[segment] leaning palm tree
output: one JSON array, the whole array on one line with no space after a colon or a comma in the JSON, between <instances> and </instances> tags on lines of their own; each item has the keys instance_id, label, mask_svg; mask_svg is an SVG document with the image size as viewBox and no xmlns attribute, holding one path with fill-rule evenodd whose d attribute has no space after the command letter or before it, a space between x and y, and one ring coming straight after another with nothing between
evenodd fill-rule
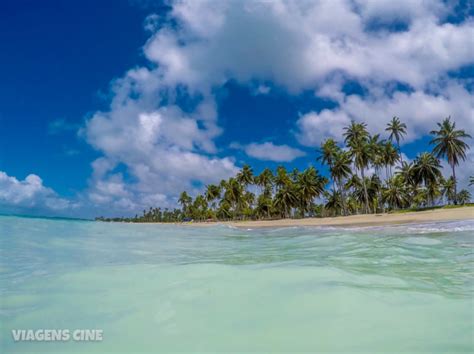
<instances>
[{"instance_id":1,"label":"leaning palm tree","mask_svg":"<svg viewBox=\"0 0 474 354\"><path fill-rule=\"evenodd\" d=\"M434 130L430 132L434 137L429 144L435 144L433 152L438 158L447 158L448 162L452 169L452 176L454 180L454 196L455 194L454 204L457 204L457 200L456 185L457 183L455 171L455 167L459 164L460 160L465 160L466 156L466 152L469 148L469 145L462 140L472 137L463 130L456 130L456 123L451 121L449 116L440 123L437 123L439 130Z\"/></svg>"},{"instance_id":2,"label":"leaning palm tree","mask_svg":"<svg viewBox=\"0 0 474 354\"><path fill-rule=\"evenodd\" d=\"M461 205L463 205L469 203L471 199L471 195L470 192L465 189L464 189L460 191L457 197L458 200Z\"/></svg>"},{"instance_id":3,"label":"leaning palm tree","mask_svg":"<svg viewBox=\"0 0 474 354\"><path fill-rule=\"evenodd\" d=\"M321 145L321 146L318 151L319 155L316 159L322 163L323 164L327 164L330 168L332 165L332 163L335 155L340 149L337 145L336 141L331 138L327 138Z\"/></svg>"},{"instance_id":4,"label":"leaning palm tree","mask_svg":"<svg viewBox=\"0 0 474 354\"><path fill-rule=\"evenodd\" d=\"M397 144L397 148L399 152L400 150L400 141L407 133L406 131L407 127L405 123L402 123L398 117L394 116L390 122L387 125L386 131L390 132L389 138L391 142L392 141L395 140Z\"/></svg>"},{"instance_id":5,"label":"leaning palm tree","mask_svg":"<svg viewBox=\"0 0 474 354\"><path fill-rule=\"evenodd\" d=\"M351 169L352 160L349 152L342 151L338 151L334 156L332 165L330 168L330 172L332 177L335 182L337 188L341 197L342 209L344 215L348 215L345 199L345 195L344 180L350 176L352 172Z\"/></svg>"},{"instance_id":6,"label":"leaning palm tree","mask_svg":"<svg viewBox=\"0 0 474 354\"><path fill-rule=\"evenodd\" d=\"M211 203L212 207L212 209L215 209L216 205L215 204L215 200L220 198L221 192L221 187L213 184L211 184L206 187L205 197L207 201L207 202Z\"/></svg>"}]
</instances>

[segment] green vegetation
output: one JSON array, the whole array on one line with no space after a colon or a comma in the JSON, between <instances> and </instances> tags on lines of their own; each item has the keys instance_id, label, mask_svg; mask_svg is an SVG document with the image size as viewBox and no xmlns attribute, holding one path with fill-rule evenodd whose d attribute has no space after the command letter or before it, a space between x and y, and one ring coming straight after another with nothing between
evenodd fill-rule
<instances>
[{"instance_id":1,"label":"green vegetation","mask_svg":"<svg viewBox=\"0 0 474 354\"><path fill-rule=\"evenodd\" d=\"M252 168L246 164L235 176L216 184L207 185L204 193L193 198L184 190L177 201L182 208L172 209L151 208L143 211L143 215L130 218L96 218L103 221L148 222L171 222L217 220L237 220L318 217L367 213L415 211L468 204L471 198L469 191L463 189L458 193L455 167L465 158L469 145L463 140L471 138L464 130L456 130L456 124L448 117L438 124L438 130L431 131L433 152L424 152L418 155L413 162L403 161L399 144L407 132L407 126L394 116L385 129L390 133L389 140L381 140L378 134L370 136L365 123L353 122L343 130L344 144L331 139L324 140L317 152L317 160L328 167L332 183L312 166L300 172L297 168L289 172L281 165L274 172L267 168L255 176ZM440 158L446 158L452 170L452 175L447 177L442 176ZM470 176L470 183L474 184L474 178Z\"/></svg>"}]
</instances>

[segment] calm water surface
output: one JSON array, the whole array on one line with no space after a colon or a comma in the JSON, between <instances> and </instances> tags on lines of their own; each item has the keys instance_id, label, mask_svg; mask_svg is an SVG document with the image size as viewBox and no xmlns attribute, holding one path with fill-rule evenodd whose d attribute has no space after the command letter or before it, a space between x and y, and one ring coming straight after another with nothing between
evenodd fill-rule
<instances>
[{"instance_id":1,"label":"calm water surface","mask_svg":"<svg viewBox=\"0 0 474 354\"><path fill-rule=\"evenodd\" d=\"M474 352L474 221L375 228L344 229L340 228L295 228L256 230L239 230L221 226L200 228L154 225L139 225L25 218L0 216L0 353L82 353L259 352L376 353L391 352L410 353L434 353ZM71 341L49 343L13 342L11 329L39 329L103 329L103 342L88 343Z\"/></svg>"}]
</instances>

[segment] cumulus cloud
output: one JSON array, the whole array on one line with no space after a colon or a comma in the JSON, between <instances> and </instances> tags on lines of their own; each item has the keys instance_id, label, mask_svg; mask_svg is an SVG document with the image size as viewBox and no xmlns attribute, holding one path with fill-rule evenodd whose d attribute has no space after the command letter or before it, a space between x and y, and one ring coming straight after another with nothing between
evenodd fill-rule
<instances>
[{"instance_id":1,"label":"cumulus cloud","mask_svg":"<svg viewBox=\"0 0 474 354\"><path fill-rule=\"evenodd\" d=\"M259 144L255 143L249 144L243 147L246 154L251 157L261 160L273 161L278 162L288 162L292 161L297 158L305 155L305 152L287 145L276 145L270 142L264 142L266 143Z\"/></svg>"},{"instance_id":2,"label":"cumulus cloud","mask_svg":"<svg viewBox=\"0 0 474 354\"><path fill-rule=\"evenodd\" d=\"M351 120L368 122L368 129L373 133L384 133L386 125L392 116L397 116L407 124L407 135L401 143L411 142L429 133L429 131L435 128L435 122L439 122L446 117L451 116L456 120L457 127L465 130L474 136L474 102L472 94L459 84L452 83L437 92L427 93L422 91L406 92L397 91L390 96L376 92L364 97L357 95L344 96L339 102L339 106L332 110L324 110L318 113L310 112L301 116L297 122L298 131L297 136L301 143L308 146L315 146L320 144L323 139L330 137L341 140L343 127L348 125Z\"/></svg>"},{"instance_id":3,"label":"cumulus cloud","mask_svg":"<svg viewBox=\"0 0 474 354\"><path fill-rule=\"evenodd\" d=\"M270 94L269 85L285 90L291 95L308 89L335 102L337 108L305 113L296 118L296 136L301 144L309 146L318 145L324 137L341 137L342 127L352 119L366 121L372 131L382 131L387 120L396 114L409 125L407 142L425 134L441 118L452 114L459 126L472 131L473 93L448 76L449 71L474 63L474 23L470 17L456 24L443 21L452 9L442 1L399 1L395 7L391 1L380 0L286 1L170 1L170 13L164 17L150 16L144 25L151 34L142 51L150 66L130 69L123 77L113 82L110 109L93 113L80 134L104 155L93 163L94 172L90 180L89 198L92 202L134 210L155 202L171 206L182 189L197 191L203 185L233 175L237 169L233 158L221 155L215 139L222 133L214 92L230 80L255 88L256 94ZM264 144L249 144L244 149L249 156L274 161L289 161L303 154L300 150L284 145ZM347 80L356 80L368 93L363 95L345 94L342 88ZM401 22L407 27L393 32L389 26ZM189 104L184 108L179 98L186 97ZM408 89L397 89L399 82Z\"/></svg>"},{"instance_id":4,"label":"cumulus cloud","mask_svg":"<svg viewBox=\"0 0 474 354\"><path fill-rule=\"evenodd\" d=\"M441 1L418 2L414 1L403 1L394 8L388 1L358 1L359 6L353 6L353 2L348 0L320 1L236 1L212 1L181 1L174 3L172 14L179 26L161 28L148 42L145 48L146 57L160 65L162 75L165 81L172 84L181 83L197 88L220 84L230 78L243 82L253 79L268 79L292 89L308 88L332 72L342 71L353 77L382 81L395 80L405 82L416 87L421 87L433 78L447 71L472 62L474 53L472 42L474 35L474 24L470 20L457 25L440 22L440 14L447 11ZM390 22L394 18L411 18L408 30L399 32L366 30L365 23L375 16Z\"/></svg>"},{"instance_id":5,"label":"cumulus cloud","mask_svg":"<svg viewBox=\"0 0 474 354\"><path fill-rule=\"evenodd\" d=\"M216 182L237 172L233 159L211 156L217 151L213 140L221 131L217 124L216 106L212 97L201 97L191 113L185 112L177 105L172 103L175 90L162 82L157 73L145 68L132 69L121 79L115 82L113 89L114 96L109 111L95 113L86 123L85 127L81 133L90 144L105 155L92 164L94 172L90 182L89 199L96 204L106 204L114 206L119 210L137 210L150 205L154 201L160 201L163 206L174 205L177 194L184 189L193 190L196 183L201 184ZM123 174L115 170L119 164L124 165L132 180L125 181ZM166 100L168 104L162 104L160 100Z\"/></svg>"},{"instance_id":6,"label":"cumulus cloud","mask_svg":"<svg viewBox=\"0 0 474 354\"><path fill-rule=\"evenodd\" d=\"M19 180L15 177L9 176L4 172L0 170L0 208L7 211L14 211L29 210L37 208L42 210L61 211L75 207L69 200L61 198L51 189L44 186L41 178L34 174L30 174L23 180Z\"/></svg>"}]
</instances>

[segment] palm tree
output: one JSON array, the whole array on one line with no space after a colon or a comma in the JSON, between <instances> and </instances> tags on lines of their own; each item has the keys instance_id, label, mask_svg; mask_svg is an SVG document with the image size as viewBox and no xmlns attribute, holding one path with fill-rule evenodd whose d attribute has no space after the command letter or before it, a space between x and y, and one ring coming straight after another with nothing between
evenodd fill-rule
<instances>
[{"instance_id":1,"label":"palm tree","mask_svg":"<svg viewBox=\"0 0 474 354\"><path fill-rule=\"evenodd\" d=\"M454 185L455 185L453 177L452 176L447 179L441 178L440 183L442 196L445 197L448 204L455 199L454 193Z\"/></svg>"},{"instance_id":2,"label":"palm tree","mask_svg":"<svg viewBox=\"0 0 474 354\"><path fill-rule=\"evenodd\" d=\"M180 195L179 200L178 198L178 203L181 204L183 212L185 215L186 216L190 216L188 215L187 215L189 207L190 206L192 202L192 198L188 195L186 191L183 191Z\"/></svg>"},{"instance_id":3,"label":"palm tree","mask_svg":"<svg viewBox=\"0 0 474 354\"><path fill-rule=\"evenodd\" d=\"M242 185L238 182L236 178L231 178L226 182L225 187L224 198L231 206L234 210L236 216L240 216L240 213L242 209L243 203L243 189Z\"/></svg>"},{"instance_id":4,"label":"palm tree","mask_svg":"<svg viewBox=\"0 0 474 354\"><path fill-rule=\"evenodd\" d=\"M291 209L296 206L298 199L295 190L294 186L290 182L280 188L275 196L274 200L274 204L275 208L279 211L281 216L286 218L290 216Z\"/></svg>"},{"instance_id":5,"label":"palm tree","mask_svg":"<svg viewBox=\"0 0 474 354\"><path fill-rule=\"evenodd\" d=\"M369 145L365 141L361 141L351 146L351 153L354 158L354 164L357 169L361 171L361 179L364 191L365 207L365 212L369 214L369 203L366 183L364 171L371 161L372 155Z\"/></svg>"},{"instance_id":6,"label":"palm tree","mask_svg":"<svg viewBox=\"0 0 474 354\"><path fill-rule=\"evenodd\" d=\"M474 176L470 176L469 179L469 186L470 186L474 185Z\"/></svg>"},{"instance_id":7,"label":"palm tree","mask_svg":"<svg viewBox=\"0 0 474 354\"><path fill-rule=\"evenodd\" d=\"M387 125L386 131L390 132L389 138L391 142L395 139L397 146L398 151L400 151L400 141L406 133L406 131L407 127L405 123L402 123L398 117L394 116L390 122Z\"/></svg>"},{"instance_id":8,"label":"palm tree","mask_svg":"<svg viewBox=\"0 0 474 354\"><path fill-rule=\"evenodd\" d=\"M439 130L434 130L430 132L434 137L429 144L435 144L433 152L438 158L447 158L448 162L452 169L452 176L454 180L454 196L455 194L454 204L457 204L457 198L456 185L457 183L455 171L455 166L458 166L460 160L465 160L466 156L466 151L470 146L461 139L471 138L472 137L463 130L456 130L456 123L451 121L451 117L446 117L441 123L437 123Z\"/></svg>"},{"instance_id":9,"label":"palm tree","mask_svg":"<svg viewBox=\"0 0 474 354\"><path fill-rule=\"evenodd\" d=\"M271 170L267 168L265 168L255 179L256 184L262 187L263 188L263 192L267 197L271 197L274 178L273 174Z\"/></svg>"},{"instance_id":10,"label":"palm tree","mask_svg":"<svg viewBox=\"0 0 474 354\"><path fill-rule=\"evenodd\" d=\"M457 197L458 200L461 205L463 205L469 203L471 199L471 195L470 192L465 189L464 189L460 191Z\"/></svg>"},{"instance_id":11,"label":"palm tree","mask_svg":"<svg viewBox=\"0 0 474 354\"><path fill-rule=\"evenodd\" d=\"M319 176L317 170L313 167L309 167L303 172L298 174L296 184L297 196L299 197L300 205L301 217L304 217L305 212L309 211L311 205L314 199L318 196L324 191L324 187L328 182L326 178Z\"/></svg>"},{"instance_id":12,"label":"palm tree","mask_svg":"<svg viewBox=\"0 0 474 354\"><path fill-rule=\"evenodd\" d=\"M263 193L259 195L257 199L257 203L255 212L258 218L259 217L263 217L265 216L269 218L271 213L272 203L272 199L269 197L264 194L266 193Z\"/></svg>"},{"instance_id":13,"label":"palm tree","mask_svg":"<svg viewBox=\"0 0 474 354\"><path fill-rule=\"evenodd\" d=\"M344 215L348 215L345 201L344 184L344 180L351 175L351 167L352 161L351 156L349 152L341 151L337 151L333 158L332 165L330 168L330 172L333 179L336 183L336 187L338 188L341 198L342 208Z\"/></svg>"},{"instance_id":14,"label":"palm tree","mask_svg":"<svg viewBox=\"0 0 474 354\"><path fill-rule=\"evenodd\" d=\"M330 167L332 166L332 162L336 153L340 150L335 140L331 138L327 138L321 145L319 150L316 151L320 154L319 155L316 159L322 163L322 164L326 164Z\"/></svg>"},{"instance_id":15,"label":"palm tree","mask_svg":"<svg viewBox=\"0 0 474 354\"><path fill-rule=\"evenodd\" d=\"M387 168L387 178L391 178L392 176L392 166L394 166L397 162L399 160L400 156L397 150L394 146L389 140L388 142L384 143L383 146L382 156L382 160L384 164Z\"/></svg>"},{"instance_id":16,"label":"palm tree","mask_svg":"<svg viewBox=\"0 0 474 354\"><path fill-rule=\"evenodd\" d=\"M278 190L288 185L291 181L291 180L284 166L278 166L277 168L276 175L274 178L274 182Z\"/></svg>"},{"instance_id":17,"label":"palm tree","mask_svg":"<svg viewBox=\"0 0 474 354\"><path fill-rule=\"evenodd\" d=\"M403 161L399 167L397 168L398 170L395 175L400 175L403 179L404 184L407 185L415 185L413 167L414 167L413 163L408 163L404 161Z\"/></svg>"},{"instance_id":18,"label":"palm tree","mask_svg":"<svg viewBox=\"0 0 474 354\"><path fill-rule=\"evenodd\" d=\"M384 149L384 142L379 140L380 135L379 134L375 134L375 135L369 137L368 143L372 152L373 158L372 165L374 166L376 174L379 175L381 167L385 165L383 153Z\"/></svg>"},{"instance_id":19,"label":"palm tree","mask_svg":"<svg viewBox=\"0 0 474 354\"><path fill-rule=\"evenodd\" d=\"M369 135L367 129L366 130L367 125L364 123L357 123L353 120L352 120L350 125L349 126L344 128L345 132L343 135L348 146L359 143L361 141L367 141L369 137Z\"/></svg>"},{"instance_id":20,"label":"palm tree","mask_svg":"<svg viewBox=\"0 0 474 354\"><path fill-rule=\"evenodd\" d=\"M419 155L415 160L413 168L414 181L418 184L423 183L426 189L431 185L437 183L441 176L441 166L439 161L433 154L425 152ZM433 200L430 201L433 202Z\"/></svg>"},{"instance_id":21,"label":"palm tree","mask_svg":"<svg viewBox=\"0 0 474 354\"><path fill-rule=\"evenodd\" d=\"M350 210L354 211L359 214L359 204L354 196L359 191L361 191L361 195L364 195L362 183L361 179L355 174L353 174L346 182L344 188L353 192L349 195L347 206L348 206ZM351 201L354 208L350 208L351 203Z\"/></svg>"},{"instance_id":22,"label":"palm tree","mask_svg":"<svg viewBox=\"0 0 474 354\"><path fill-rule=\"evenodd\" d=\"M206 187L206 191L205 195L207 202L213 203L212 204L213 209L215 209L215 203L214 201L219 198L220 198L221 193L221 189L220 187L216 185L211 184Z\"/></svg>"},{"instance_id":23,"label":"palm tree","mask_svg":"<svg viewBox=\"0 0 474 354\"><path fill-rule=\"evenodd\" d=\"M361 171L361 178L364 190L365 208L365 212L369 214L369 203L364 171L371 161L373 154L371 147L368 143L369 139L369 134L366 128L366 123L357 123L353 120L350 125L344 128L345 132L344 133L345 141L348 145L351 151L351 155L354 159L354 166Z\"/></svg>"},{"instance_id":24,"label":"palm tree","mask_svg":"<svg viewBox=\"0 0 474 354\"><path fill-rule=\"evenodd\" d=\"M253 183L254 180L253 175L253 171L251 167L249 165L245 164L241 170L236 176L236 180L245 187Z\"/></svg>"},{"instance_id":25,"label":"palm tree","mask_svg":"<svg viewBox=\"0 0 474 354\"><path fill-rule=\"evenodd\" d=\"M333 189L329 192L325 191L326 203L324 206L324 208L331 212L333 216L334 216L341 213L342 206L340 194L334 189Z\"/></svg>"},{"instance_id":26,"label":"palm tree","mask_svg":"<svg viewBox=\"0 0 474 354\"><path fill-rule=\"evenodd\" d=\"M387 187L383 191L383 202L387 203L390 207L396 209L405 207L408 203L409 199L405 184L401 175L397 175L391 178L387 182Z\"/></svg>"}]
</instances>

